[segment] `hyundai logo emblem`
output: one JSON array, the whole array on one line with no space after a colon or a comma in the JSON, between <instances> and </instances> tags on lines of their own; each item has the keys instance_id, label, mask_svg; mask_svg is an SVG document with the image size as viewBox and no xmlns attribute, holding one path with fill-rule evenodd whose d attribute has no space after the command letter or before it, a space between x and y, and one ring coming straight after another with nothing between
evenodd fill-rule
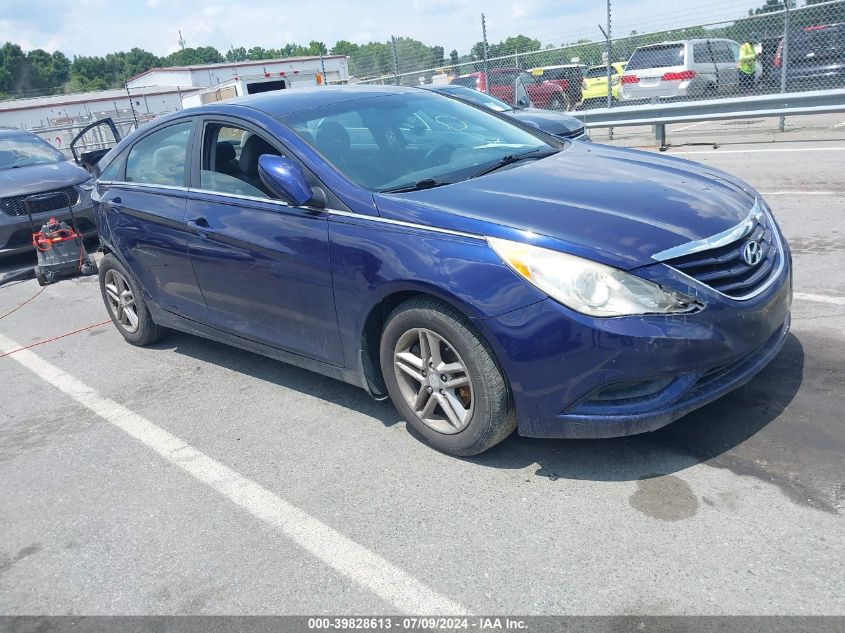
<instances>
[{"instance_id":1,"label":"hyundai logo emblem","mask_svg":"<svg viewBox=\"0 0 845 633\"><path fill-rule=\"evenodd\" d=\"M756 266L761 261L763 253L760 243L756 241L750 241L745 244L742 252L743 260L750 266Z\"/></svg>"}]
</instances>

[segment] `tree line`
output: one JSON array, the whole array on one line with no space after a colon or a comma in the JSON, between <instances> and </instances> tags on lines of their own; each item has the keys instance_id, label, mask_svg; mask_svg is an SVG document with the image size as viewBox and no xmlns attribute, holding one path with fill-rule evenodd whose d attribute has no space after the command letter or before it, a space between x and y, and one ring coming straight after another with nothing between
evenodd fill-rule
<instances>
[{"instance_id":1,"label":"tree line","mask_svg":"<svg viewBox=\"0 0 845 633\"><path fill-rule=\"evenodd\" d=\"M163 57L140 48L111 53L101 56L74 56L72 60L60 51L50 52L40 49L25 51L17 44L6 42L0 49L0 98L21 97L108 89L122 87L125 81L152 68L272 59L333 54L349 56L349 74L363 78L391 74L396 70L402 74L420 68L431 68L480 59L483 45L480 41L469 55L461 56L453 49L447 59L443 46L431 46L413 38L399 37L389 41L360 44L341 39L331 47L320 41L311 41L307 46L291 43L279 48L248 47L234 47L224 53L211 46L181 49ZM493 57L519 50L527 51L540 49L540 41L518 34L488 48L488 56Z\"/></svg>"},{"instance_id":2,"label":"tree line","mask_svg":"<svg viewBox=\"0 0 845 633\"><path fill-rule=\"evenodd\" d=\"M444 46L426 44L413 38L399 37L390 41L361 44L339 39L331 48L321 41L312 41L305 45L290 43L279 48L247 47L232 48L224 53L211 46L181 49L161 58L138 47L101 56L76 56L71 60L61 51L50 52L39 49L24 52L19 45L7 41L0 49L0 98L19 97L119 88L130 78L152 68L333 54L349 56L349 74L362 79L410 73L420 70L443 68L450 72L471 72L479 69L484 55L484 43L478 41L465 56L454 49L446 56ZM739 41L754 30L758 37L776 37L782 33L782 15L770 14L783 8L781 0L765 0L765 5L748 15L722 27L708 28L696 26L646 35L632 34L613 42L613 61L625 61L637 46L663 40L699 37L725 37ZM487 58L514 56L513 64L526 68L539 65L566 63L574 57L587 64L599 64L606 49L604 41L581 40L566 45L565 50L546 55L540 41L521 34L508 37L497 43L488 43ZM811 7L825 0L804 0L805 8L792 18L794 27L845 21L845 2L827 6ZM409 76L403 81L414 83L415 77ZM796 0L787 0L793 8Z\"/></svg>"}]
</instances>

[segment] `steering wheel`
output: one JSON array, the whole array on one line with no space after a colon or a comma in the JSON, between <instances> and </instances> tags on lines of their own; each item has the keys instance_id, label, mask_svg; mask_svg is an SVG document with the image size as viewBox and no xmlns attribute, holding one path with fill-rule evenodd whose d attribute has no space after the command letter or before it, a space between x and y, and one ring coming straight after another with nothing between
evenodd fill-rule
<instances>
[{"instance_id":1,"label":"steering wheel","mask_svg":"<svg viewBox=\"0 0 845 633\"><path fill-rule=\"evenodd\" d=\"M422 161L423 167L433 167L447 163L456 149L454 145L446 143L433 148L426 152Z\"/></svg>"}]
</instances>

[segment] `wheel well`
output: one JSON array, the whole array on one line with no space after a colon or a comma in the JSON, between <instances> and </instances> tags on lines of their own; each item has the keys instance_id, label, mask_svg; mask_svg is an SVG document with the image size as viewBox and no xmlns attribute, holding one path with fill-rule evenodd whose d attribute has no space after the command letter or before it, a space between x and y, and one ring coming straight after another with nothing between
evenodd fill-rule
<instances>
[{"instance_id":1,"label":"wheel well","mask_svg":"<svg viewBox=\"0 0 845 633\"><path fill-rule=\"evenodd\" d=\"M381 334L387 317L397 306L413 297L427 294L417 291L401 291L387 296L372 308L366 318L362 329L360 346L361 362L364 374L373 395L377 397L386 397L387 393L379 362Z\"/></svg>"},{"instance_id":2,"label":"wheel well","mask_svg":"<svg viewBox=\"0 0 845 633\"><path fill-rule=\"evenodd\" d=\"M371 309L364 322L361 334L360 350L360 359L363 371L371 393L378 398L387 398L387 392L382 375L380 363L380 347L381 335L387 318L396 307L414 297L429 297L437 301L443 302L467 316L465 311L454 303L433 294L417 290L409 290L396 292L385 297Z\"/></svg>"}]
</instances>

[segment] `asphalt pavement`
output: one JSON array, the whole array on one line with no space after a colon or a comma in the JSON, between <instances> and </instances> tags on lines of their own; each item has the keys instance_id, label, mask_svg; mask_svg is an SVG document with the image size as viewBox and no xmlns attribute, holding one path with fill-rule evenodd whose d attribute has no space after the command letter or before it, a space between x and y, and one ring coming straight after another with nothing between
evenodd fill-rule
<instances>
[{"instance_id":1,"label":"asphalt pavement","mask_svg":"<svg viewBox=\"0 0 845 633\"><path fill-rule=\"evenodd\" d=\"M0 359L0 614L366 614L429 613L598 614L845 614L845 485L842 480L845 440L845 141L796 140L786 143L679 147L668 152L738 173L766 196L793 249L795 290L792 332L780 356L747 386L657 432L613 440L570 441L511 438L482 456L465 460L438 454L409 433L393 407L343 383L227 346L176 333L148 349L127 346L107 318L94 277L54 284L14 313L1 317L40 291L34 279L0 287L0 352L35 345Z\"/></svg>"}]
</instances>

